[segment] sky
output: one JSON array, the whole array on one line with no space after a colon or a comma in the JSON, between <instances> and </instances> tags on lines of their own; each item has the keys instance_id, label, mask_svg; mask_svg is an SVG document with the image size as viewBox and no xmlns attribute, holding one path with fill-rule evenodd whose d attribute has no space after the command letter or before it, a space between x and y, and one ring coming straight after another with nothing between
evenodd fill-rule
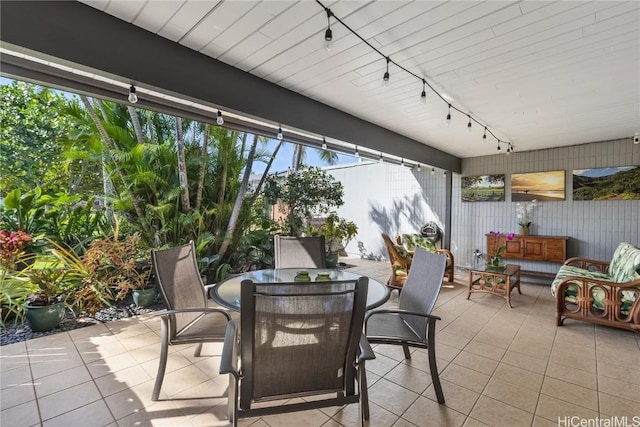
<instances>
[{"instance_id":1,"label":"sky","mask_svg":"<svg viewBox=\"0 0 640 427\"><path fill-rule=\"evenodd\" d=\"M287 143L281 147L270 169L270 173L286 171L291 165L293 155L294 147L293 143ZM319 150L311 148L306 149L305 164L313 166L328 166L321 158ZM356 157L338 154L338 162L335 164L349 164L358 162ZM255 162L252 169L253 174L259 174L263 173L266 167L266 163L260 162ZM0 85L9 85L14 80L4 77L0 77ZM273 151L277 145L277 140L271 140L267 148L269 152ZM65 96L69 98L75 94L57 90Z\"/></svg>"}]
</instances>

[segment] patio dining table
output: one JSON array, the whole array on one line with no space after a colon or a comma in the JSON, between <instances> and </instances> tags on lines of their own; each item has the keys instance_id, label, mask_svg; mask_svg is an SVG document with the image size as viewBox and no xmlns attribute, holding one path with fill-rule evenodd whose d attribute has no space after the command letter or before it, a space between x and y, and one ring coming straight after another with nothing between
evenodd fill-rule
<instances>
[{"instance_id":1,"label":"patio dining table","mask_svg":"<svg viewBox=\"0 0 640 427\"><path fill-rule=\"evenodd\" d=\"M240 304L241 284L243 280L249 279L255 282L264 283L294 282L297 274L303 269L299 268L286 268L282 269L266 269L246 272L229 278L221 282L214 285L210 291L212 298L219 304L224 307L234 310L240 310ZM367 309L372 309L378 307L386 302L389 297L389 291L386 285L376 280L369 277L369 284L367 298ZM334 281L347 280L356 280L364 275L339 269L325 269L304 269L308 273L312 280L320 273L328 273L330 280Z\"/></svg>"}]
</instances>

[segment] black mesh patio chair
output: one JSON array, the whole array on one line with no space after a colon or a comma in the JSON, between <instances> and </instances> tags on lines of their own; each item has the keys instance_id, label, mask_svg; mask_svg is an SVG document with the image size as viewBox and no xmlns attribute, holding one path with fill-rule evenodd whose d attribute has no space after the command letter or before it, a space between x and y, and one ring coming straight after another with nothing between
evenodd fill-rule
<instances>
[{"instance_id":1,"label":"black mesh patio chair","mask_svg":"<svg viewBox=\"0 0 640 427\"><path fill-rule=\"evenodd\" d=\"M355 281L307 282L259 284L245 279L241 286L241 308L240 321L233 320L228 324L220 368L220 374L229 374L228 405L229 420L236 427L239 418L250 417L359 403L361 423L369 417L365 361L376 358L362 332L369 278L363 277ZM282 399L316 396L309 400L282 403Z\"/></svg>"},{"instance_id":2,"label":"black mesh patio chair","mask_svg":"<svg viewBox=\"0 0 640 427\"><path fill-rule=\"evenodd\" d=\"M374 343L402 345L406 359L411 359L409 347L428 348L429 367L438 402L445 403L437 368L435 354L435 326L440 317L430 315L440 291L446 266L446 256L442 254L435 254L416 247L410 271L399 298L398 309L379 309L369 312L365 319L365 333L369 342Z\"/></svg>"},{"instance_id":3,"label":"black mesh patio chair","mask_svg":"<svg viewBox=\"0 0 640 427\"><path fill-rule=\"evenodd\" d=\"M166 306L166 310L156 313L161 319L161 352L157 375L152 395L152 401L158 400L166 369L168 346L176 344L190 344L197 343L194 356L199 358L202 348L202 344L206 342L223 342L226 329L230 316L226 310L207 307L207 299L205 289L197 265L194 242L164 250L152 250L152 261L159 290Z\"/></svg>"},{"instance_id":4,"label":"black mesh patio chair","mask_svg":"<svg viewBox=\"0 0 640 427\"><path fill-rule=\"evenodd\" d=\"M274 250L275 268L326 268L325 253L325 241L324 236L304 237L281 236L277 235L274 238Z\"/></svg>"}]
</instances>

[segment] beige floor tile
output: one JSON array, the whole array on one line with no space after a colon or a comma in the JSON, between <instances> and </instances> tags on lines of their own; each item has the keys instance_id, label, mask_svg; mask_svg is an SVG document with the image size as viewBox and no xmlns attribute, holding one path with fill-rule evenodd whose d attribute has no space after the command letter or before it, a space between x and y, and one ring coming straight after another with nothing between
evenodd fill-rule
<instances>
[{"instance_id":1,"label":"beige floor tile","mask_svg":"<svg viewBox=\"0 0 640 427\"><path fill-rule=\"evenodd\" d=\"M89 423L93 426L106 426L115 422L115 421L107 406L103 400L99 400L53 418L43 422L43 427L86 427Z\"/></svg>"},{"instance_id":2,"label":"beige floor tile","mask_svg":"<svg viewBox=\"0 0 640 427\"><path fill-rule=\"evenodd\" d=\"M31 361L30 365L34 381L44 377L63 372L73 368L85 366L81 357L77 353L68 355L60 354L41 355L36 358L30 356Z\"/></svg>"},{"instance_id":3,"label":"beige floor tile","mask_svg":"<svg viewBox=\"0 0 640 427\"><path fill-rule=\"evenodd\" d=\"M427 372L413 368L404 364L400 364L385 375L385 379L386 379L419 394L425 391L431 383L431 374Z\"/></svg>"},{"instance_id":4,"label":"beige floor tile","mask_svg":"<svg viewBox=\"0 0 640 427\"><path fill-rule=\"evenodd\" d=\"M87 364L87 369L93 378L97 378L114 373L115 372L132 367L139 363L132 357L130 353L123 353L118 355L104 358Z\"/></svg>"},{"instance_id":5,"label":"beige floor tile","mask_svg":"<svg viewBox=\"0 0 640 427\"><path fill-rule=\"evenodd\" d=\"M544 374L547 368L548 358L539 358L511 350L507 350L501 362L533 372L540 374Z\"/></svg>"},{"instance_id":6,"label":"beige floor tile","mask_svg":"<svg viewBox=\"0 0 640 427\"><path fill-rule=\"evenodd\" d=\"M31 401L35 401L36 395L35 397L34 386L30 383L26 383L14 386L9 388L3 389L0 395L0 408L5 409L20 405Z\"/></svg>"},{"instance_id":7,"label":"beige floor tile","mask_svg":"<svg viewBox=\"0 0 640 427\"><path fill-rule=\"evenodd\" d=\"M26 341L26 345L30 354L41 352L39 353L46 352L44 353L55 351L55 350L72 346L73 342L69 334L63 331L62 333L54 334L41 337Z\"/></svg>"},{"instance_id":8,"label":"beige floor tile","mask_svg":"<svg viewBox=\"0 0 640 427\"><path fill-rule=\"evenodd\" d=\"M489 427L488 425L480 421L470 417L468 417L463 425L463 427Z\"/></svg>"},{"instance_id":9,"label":"beige floor tile","mask_svg":"<svg viewBox=\"0 0 640 427\"><path fill-rule=\"evenodd\" d=\"M486 396L481 396L469 416L491 426L530 426L533 418L533 414L504 403Z\"/></svg>"},{"instance_id":10,"label":"beige floor tile","mask_svg":"<svg viewBox=\"0 0 640 427\"><path fill-rule=\"evenodd\" d=\"M452 347L456 349L461 350L470 342L471 338L458 335L450 334L445 331L439 332L436 337L436 341L438 346L442 345L446 345ZM438 348L435 350L438 352Z\"/></svg>"},{"instance_id":11,"label":"beige floor tile","mask_svg":"<svg viewBox=\"0 0 640 427\"><path fill-rule=\"evenodd\" d=\"M174 353L170 353L167 358L166 373L165 375L169 373L192 365L187 358L186 358L181 354L176 352ZM140 364L150 376L155 377L157 374L159 363L159 357Z\"/></svg>"},{"instance_id":12,"label":"beige floor tile","mask_svg":"<svg viewBox=\"0 0 640 427\"><path fill-rule=\"evenodd\" d=\"M27 350L26 341L10 344L0 347L0 360L4 360L6 358L10 356L23 355L27 355Z\"/></svg>"},{"instance_id":13,"label":"beige floor tile","mask_svg":"<svg viewBox=\"0 0 640 427\"><path fill-rule=\"evenodd\" d=\"M183 414L168 397L162 390L160 394L160 400L154 403L150 400L153 387L154 381L150 381L108 396L104 399L109 408L120 425L128 425L120 423L120 420L134 413L146 410L152 410L158 413L162 412L174 414Z\"/></svg>"},{"instance_id":14,"label":"beige floor tile","mask_svg":"<svg viewBox=\"0 0 640 427\"><path fill-rule=\"evenodd\" d=\"M2 370L2 372L6 372L17 369L29 371L29 366L30 360L25 348L25 353L11 354L5 354L3 350L0 356L0 367ZM1 348L4 349L4 347Z\"/></svg>"},{"instance_id":15,"label":"beige floor tile","mask_svg":"<svg viewBox=\"0 0 640 427\"><path fill-rule=\"evenodd\" d=\"M356 404L350 404L340 410L333 416L331 421L322 427L334 425L341 426L360 426L360 419L359 406ZM394 425L398 421L399 417L391 412L386 410L375 404L370 402L370 418L368 424L369 427L389 427ZM331 424L332 422L336 424Z\"/></svg>"},{"instance_id":16,"label":"beige floor tile","mask_svg":"<svg viewBox=\"0 0 640 427\"><path fill-rule=\"evenodd\" d=\"M105 324L110 331L115 336L120 340L147 333L153 330L143 322L139 322L138 318L128 318L112 322L109 322Z\"/></svg>"},{"instance_id":17,"label":"beige floor tile","mask_svg":"<svg viewBox=\"0 0 640 427\"><path fill-rule=\"evenodd\" d=\"M399 416L403 414L412 403L418 398L418 394L396 384L383 378L372 385L369 389L369 400L387 410Z\"/></svg>"},{"instance_id":18,"label":"beige floor tile","mask_svg":"<svg viewBox=\"0 0 640 427\"><path fill-rule=\"evenodd\" d=\"M579 322L571 327L558 327L556 331L555 342L559 344L568 345L577 345L585 347L595 347L596 343L596 338L594 325L584 322Z\"/></svg>"},{"instance_id":19,"label":"beige floor tile","mask_svg":"<svg viewBox=\"0 0 640 427\"><path fill-rule=\"evenodd\" d=\"M403 361L405 359L404 352L402 346L397 345L381 344L374 344L372 347L376 355L383 355L389 358L399 362ZM411 353L416 349L410 348Z\"/></svg>"},{"instance_id":20,"label":"beige floor tile","mask_svg":"<svg viewBox=\"0 0 640 427\"><path fill-rule=\"evenodd\" d=\"M130 388L147 381L152 378L142 367L137 365L117 372L112 374L95 379L95 383L103 396L109 396L125 389Z\"/></svg>"},{"instance_id":21,"label":"beige floor tile","mask_svg":"<svg viewBox=\"0 0 640 427\"><path fill-rule=\"evenodd\" d=\"M534 416L532 427L558 427L558 422L556 421L551 421L539 416Z\"/></svg>"},{"instance_id":22,"label":"beige floor tile","mask_svg":"<svg viewBox=\"0 0 640 427\"><path fill-rule=\"evenodd\" d=\"M476 392L480 394L490 379L490 376L453 363L452 363L441 373L440 378Z\"/></svg>"},{"instance_id":23,"label":"beige floor tile","mask_svg":"<svg viewBox=\"0 0 640 427\"><path fill-rule=\"evenodd\" d=\"M331 419L319 409L311 410L272 415L261 417L268 425L275 426L284 426L288 425L293 426L305 426L312 427L321 426Z\"/></svg>"},{"instance_id":24,"label":"beige floor tile","mask_svg":"<svg viewBox=\"0 0 640 427\"><path fill-rule=\"evenodd\" d=\"M549 363L545 375L554 378L594 390L597 390L598 386L597 375L594 373L580 370L569 366L561 365L554 363Z\"/></svg>"},{"instance_id":25,"label":"beige floor tile","mask_svg":"<svg viewBox=\"0 0 640 427\"><path fill-rule=\"evenodd\" d=\"M418 426L426 426L433 427L437 426L448 427L453 427L462 426L466 419L465 415L450 408L445 405L441 405L427 398L420 396L407 410L401 417Z\"/></svg>"},{"instance_id":26,"label":"beige floor tile","mask_svg":"<svg viewBox=\"0 0 640 427\"><path fill-rule=\"evenodd\" d=\"M5 370L4 361L6 359L0 359L0 366L3 368L0 372L0 389L4 390L7 388L32 382L31 373L30 369L26 366L26 360L24 369L11 369Z\"/></svg>"},{"instance_id":27,"label":"beige floor tile","mask_svg":"<svg viewBox=\"0 0 640 427\"><path fill-rule=\"evenodd\" d=\"M204 412L190 418L189 419L193 426L198 427L226 427L231 425L227 419L227 408L226 404L216 406L207 411ZM255 422L251 424L254 427L270 427L261 420L259 424ZM242 419L239 425L244 425Z\"/></svg>"},{"instance_id":28,"label":"beige floor tile","mask_svg":"<svg viewBox=\"0 0 640 427\"><path fill-rule=\"evenodd\" d=\"M598 372L598 376L603 376L627 382L631 384L640 385L640 369L632 369L628 366L613 365L609 363L603 362L598 362L597 367Z\"/></svg>"},{"instance_id":29,"label":"beige floor tile","mask_svg":"<svg viewBox=\"0 0 640 427\"><path fill-rule=\"evenodd\" d=\"M219 373L221 357L215 356L205 356L199 358L194 365L200 369L204 373L208 376L213 379L218 377L222 374ZM227 378L226 373L223 377Z\"/></svg>"},{"instance_id":30,"label":"beige floor tile","mask_svg":"<svg viewBox=\"0 0 640 427\"><path fill-rule=\"evenodd\" d=\"M537 391L519 386L494 378L492 378L487 385L482 394L509 405L534 414L539 394Z\"/></svg>"},{"instance_id":31,"label":"beige floor tile","mask_svg":"<svg viewBox=\"0 0 640 427\"><path fill-rule=\"evenodd\" d=\"M105 337L105 339L98 343L90 342L84 342L77 346L80 354L85 363L89 363L122 354L128 350L116 339L112 337Z\"/></svg>"},{"instance_id":32,"label":"beige floor tile","mask_svg":"<svg viewBox=\"0 0 640 427\"><path fill-rule=\"evenodd\" d=\"M559 346L556 344L553 349L549 359L549 362L571 367L585 371L596 373L596 356L593 348L574 345L566 345Z\"/></svg>"},{"instance_id":33,"label":"beige floor tile","mask_svg":"<svg viewBox=\"0 0 640 427\"><path fill-rule=\"evenodd\" d=\"M129 351L148 346L156 344L159 348L160 339L155 332L151 331L147 327L147 332L133 336L128 336L125 338L118 336L119 341L126 350Z\"/></svg>"},{"instance_id":34,"label":"beige floor tile","mask_svg":"<svg viewBox=\"0 0 640 427\"><path fill-rule=\"evenodd\" d=\"M456 357L462 349L456 347L450 346L439 341L438 335L436 338L436 344L435 348L436 352L436 358L445 360L450 362Z\"/></svg>"},{"instance_id":35,"label":"beige floor tile","mask_svg":"<svg viewBox=\"0 0 640 427\"><path fill-rule=\"evenodd\" d=\"M505 349L508 349L512 341L513 337L516 333L512 333L506 334L498 329L484 328L479 334L474 337L474 340L483 343L491 345Z\"/></svg>"},{"instance_id":36,"label":"beige floor tile","mask_svg":"<svg viewBox=\"0 0 640 427\"><path fill-rule=\"evenodd\" d=\"M624 345L620 347L612 347L598 346L596 349L596 357L598 362L610 363L622 366L627 366L631 365L638 366L640 365L640 350Z\"/></svg>"},{"instance_id":37,"label":"beige floor tile","mask_svg":"<svg viewBox=\"0 0 640 427\"><path fill-rule=\"evenodd\" d=\"M548 358L552 350L552 341L540 341L532 337L526 337L514 341L508 346L509 350L530 356L536 358Z\"/></svg>"},{"instance_id":38,"label":"beige floor tile","mask_svg":"<svg viewBox=\"0 0 640 427\"><path fill-rule=\"evenodd\" d=\"M621 387L621 382L618 380L603 376L599 376L598 379L598 391L623 398L638 402L638 413L640 416L640 385L632 383L624 383L624 387ZM636 370L640 369L640 365L635 365ZM628 369L633 370L632 365L630 365Z\"/></svg>"},{"instance_id":39,"label":"beige floor tile","mask_svg":"<svg viewBox=\"0 0 640 427\"><path fill-rule=\"evenodd\" d=\"M454 364L460 365L473 370L489 375L493 373L497 366L499 362L493 359L471 353L464 350L463 349L453 361Z\"/></svg>"},{"instance_id":40,"label":"beige floor tile","mask_svg":"<svg viewBox=\"0 0 640 427\"><path fill-rule=\"evenodd\" d=\"M366 368L368 372L371 372L379 376L384 376L399 364L400 362L396 360L381 354L376 354L376 359L372 360L366 362Z\"/></svg>"},{"instance_id":41,"label":"beige floor tile","mask_svg":"<svg viewBox=\"0 0 640 427\"><path fill-rule=\"evenodd\" d=\"M445 400L445 405L448 407L466 415L468 415L475 404L480 395L480 394L445 380L441 380L441 384ZM430 385L426 391L422 395L436 402L437 402L437 397L433 385Z\"/></svg>"},{"instance_id":42,"label":"beige floor tile","mask_svg":"<svg viewBox=\"0 0 640 427\"><path fill-rule=\"evenodd\" d=\"M47 420L101 399L98 390L93 382L87 382L71 387L56 393L50 394L39 399L39 405L41 414L43 421Z\"/></svg>"},{"instance_id":43,"label":"beige floor tile","mask_svg":"<svg viewBox=\"0 0 640 427\"><path fill-rule=\"evenodd\" d=\"M157 411L154 406L129 415L128 416L117 421L118 425L123 427L128 426L156 426L161 427L190 426L192 425L190 421L187 417L180 415L179 410L177 409L166 411Z\"/></svg>"},{"instance_id":44,"label":"beige floor tile","mask_svg":"<svg viewBox=\"0 0 640 427\"><path fill-rule=\"evenodd\" d=\"M492 377L512 384L533 390L537 392L541 389L543 381L543 375L504 363L500 363Z\"/></svg>"},{"instance_id":45,"label":"beige floor tile","mask_svg":"<svg viewBox=\"0 0 640 427\"><path fill-rule=\"evenodd\" d=\"M558 399L541 393L538 403L535 414L550 421L558 423L558 419L566 420L568 424L571 417L576 417L586 419L594 419L598 416L598 412L588 409L583 406L576 405L567 401Z\"/></svg>"},{"instance_id":46,"label":"beige floor tile","mask_svg":"<svg viewBox=\"0 0 640 427\"><path fill-rule=\"evenodd\" d=\"M34 382L36 393L39 398L86 382L91 381L91 377L84 365L73 368L45 377L40 378Z\"/></svg>"},{"instance_id":47,"label":"beige floor tile","mask_svg":"<svg viewBox=\"0 0 640 427\"><path fill-rule=\"evenodd\" d=\"M88 339L108 335L112 335L111 331L107 327L106 323L99 323L94 325L81 328L69 331L69 335L72 339L76 343L84 339Z\"/></svg>"},{"instance_id":48,"label":"beige floor tile","mask_svg":"<svg viewBox=\"0 0 640 427\"><path fill-rule=\"evenodd\" d=\"M2 406L2 410L0 413L0 425L3 427L21 427L37 425L40 423L37 404L35 400L33 400L22 404L8 408Z\"/></svg>"},{"instance_id":49,"label":"beige floor tile","mask_svg":"<svg viewBox=\"0 0 640 427\"><path fill-rule=\"evenodd\" d=\"M199 385L211 379L199 369L192 365L190 365L172 372L165 373L162 390L170 396L176 395L188 389Z\"/></svg>"},{"instance_id":50,"label":"beige floor tile","mask_svg":"<svg viewBox=\"0 0 640 427\"><path fill-rule=\"evenodd\" d=\"M541 392L541 393L561 400L565 400L574 404L596 411L598 410L598 401L597 392L593 390L553 378L549 377L545 377Z\"/></svg>"},{"instance_id":51,"label":"beige floor tile","mask_svg":"<svg viewBox=\"0 0 640 427\"><path fill-rule=\"evenodd\" d=\"M498 361L502 359L505 354L505 349L500 347L495 346L478 341L472 340L464 349L465 351L481 356Z\"/></svg>"},{"instance_id":52,"label":"beige floor tile","mask_svg":"<svg viewBox=\"0 0 640 427\"><path fill-rule=\"evenodd\" d=\"M607 415L610 416L619 416L617 417L626 416L631 421L634 416L636 417L640 416L640 405L635 401L604 393L599 393L599 400L601 416Z\"/></svg>"}]
</instances>

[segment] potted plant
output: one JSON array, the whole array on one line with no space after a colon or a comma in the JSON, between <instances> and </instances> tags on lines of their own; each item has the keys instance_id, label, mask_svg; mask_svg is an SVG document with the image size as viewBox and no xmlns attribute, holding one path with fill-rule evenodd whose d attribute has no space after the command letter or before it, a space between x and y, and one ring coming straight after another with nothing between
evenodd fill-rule
<instances>
[{"instance_id":1,"label":"potted plant","mask_svg":"<svg viewBox=\"0 0 640 427\"><path fill-rule=\"evenodd\" d=\"M64 316L67 301L72 294L73 290L69 283L65 282L66 270L59 268L51 267L35 268L27 268L24 273L30 283L37 286L40 290L28 296L25 311L27 321L34 332L42 332L50 330L58 326Z\"/></svg>"},{"instance_id":2,"label":"potted plant","mask_svg":"<svg viewBox=\"0 0 640 427\"><path fill-rule=\"evenodd\" d=\"M128 293L132 294L134 302L137 306L148 306L152 304L156 295L156 291L150 279L151 273L150 260L148 254L142 251L139 244L140 236L136 233L119 240L117 231L112 239L101 239L93 241L84 257L84 263L89 271L89 280L117 291L116 299L124 298Z\"/></svg>"},{"instance_id":3,"label":"potted plant","mask_svg":"<svg viewBox=\"0 0 640 427\"><path fill-rule=\"evenodd\" d=\"M358 231L357 225L353 222L345 219L338 216L336 212L331 212L327 218L324 224L319 227L318 234L325 236L325 242L327 251L326 258L327 267L333 268L337 265L339 254L353 237L355 237Z\"/></svg>"},{"instance_id":4,"label":"potted plant","mask_svg":"<svg viewBox=\"0 0 640 427\"><path fill-rule=\"evenodd\" d=\"M516 205L516 209L518 224L520 228L519 234L525 236L529 236L530 227L532 223L533 215L533 210L537 205L537 200L535 199L530 202L518 203Z\"/></svg>"}]
</instances>

